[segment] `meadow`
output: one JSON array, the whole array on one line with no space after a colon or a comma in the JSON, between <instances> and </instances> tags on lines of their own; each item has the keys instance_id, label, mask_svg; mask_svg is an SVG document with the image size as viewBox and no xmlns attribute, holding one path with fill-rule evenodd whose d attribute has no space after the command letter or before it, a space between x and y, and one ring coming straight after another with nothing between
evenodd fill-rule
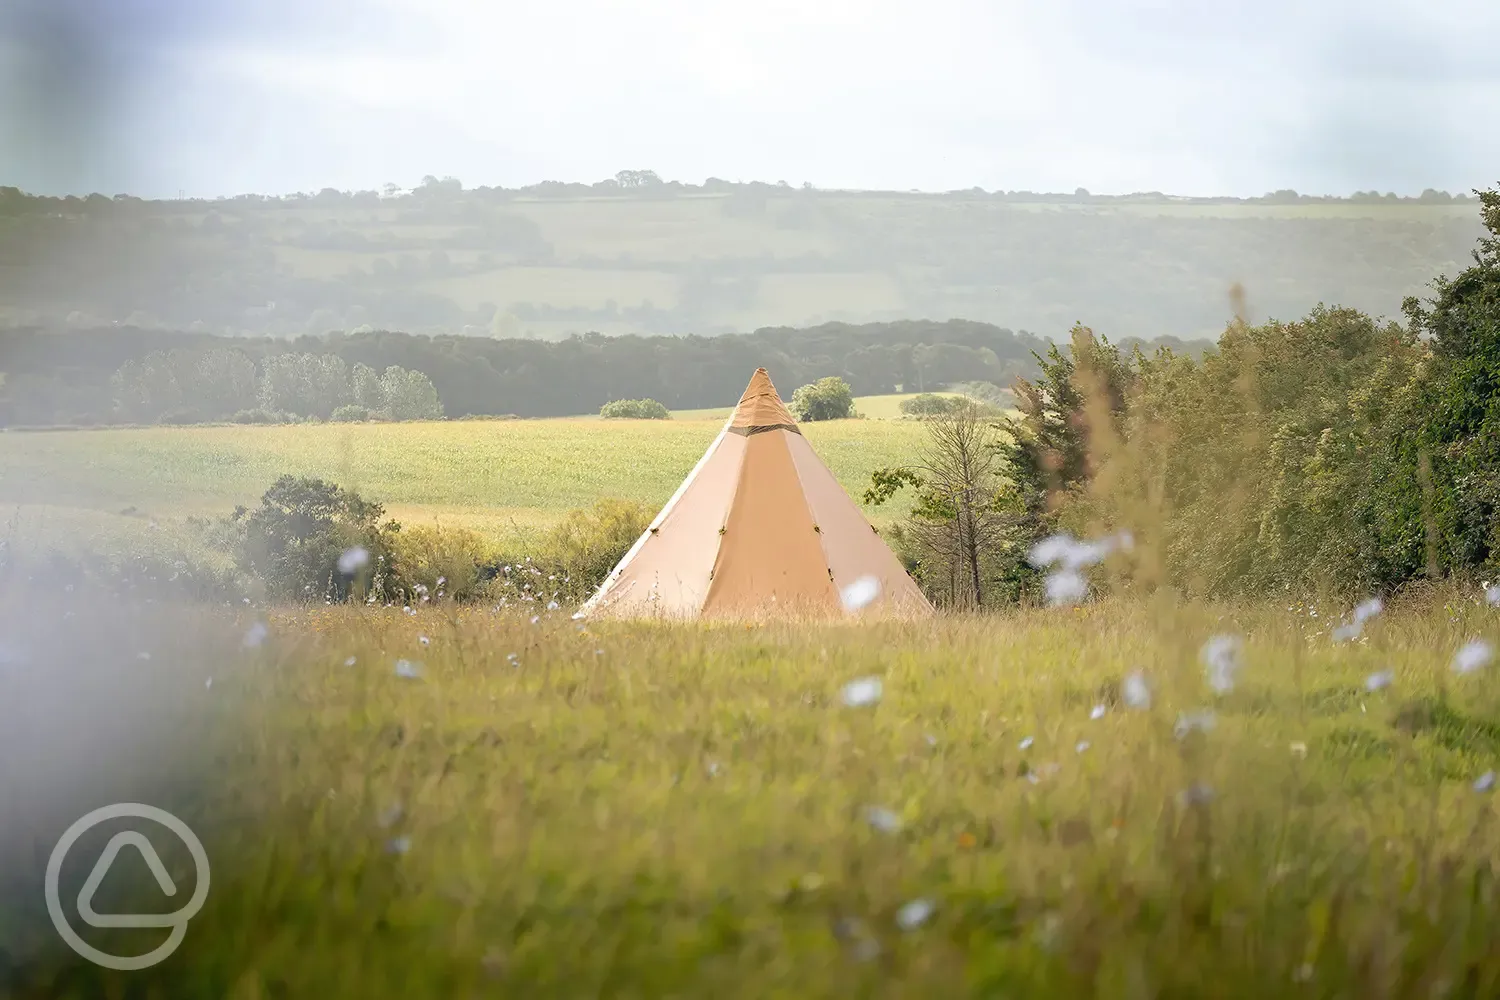
<instances>
[{"instance_id":1,"label":"meadow","mask_svg":"<svg viewBox=\"0 0 1500 1000\"><path fill-rule=\"evenodd\" d=\"M720 996L1489 997L1500 987L1491 930L1500 914L1493 776L1500 740L1493 675L1450 668L1463 642L1496 633L1496 612L1473 595L1440 588L1390 608L1344 645L1328 634L1345 609L1278 605L1181 607L1167 600L1113 599L1084 607L887 625L713 627L575 623L564 610L532 620L486 609L209 609L116 607L33 583L0 603L12 666L3 709L9 802L66 738L75 772L52 762L45 808L18 812L0 842L14 846L0 928L8 952L0 987L19 997L621 997ZM37 868L57 830L88 808L125 797L169 807L205 838L213 866L212 891L176 955L146 972L106 973L64 953L40 910ZM1198 655L1213 634L1244 637L1241 667L1216 693ZM878 677L879 698L848 705L846 684ZM147 932L119 930L110 941L123 954Z\"/></svg>"},{"instance_id":2,"label":"meadow","mask_svg":"<svg viewBox=\"0 0 1500 1000\"><path fill-rule=\"evenodd\" d=\"M604 421L597 418L268 426L161 427L2 434L0 440L0 537L8 536L17 550L56 547L72 551L129 550L159 546L163 538L192 547L186 518L223 516L241 504L252 508L266 488L282 473L325 478L383 504L403 524L470 528L498 545L523 544L568 513L606 497L663 505L720 430L730 407L719 410L682 412L669 421ZM921 423L898 419L901 396L859 398L856 405L871 418L806 424L804 433L850 494L860 496L875 468L911 462L926 437ZM902 498L869 514L880 525L907 512Z\"/></svg>"}]
</instances>

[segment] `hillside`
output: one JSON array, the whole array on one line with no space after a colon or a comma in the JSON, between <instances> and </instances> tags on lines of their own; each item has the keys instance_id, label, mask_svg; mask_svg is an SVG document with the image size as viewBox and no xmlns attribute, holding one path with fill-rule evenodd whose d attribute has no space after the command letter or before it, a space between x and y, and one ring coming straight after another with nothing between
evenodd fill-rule
<instances>
[{"instance_id":1,"label":"hillside","mask_svg":"<svg viewBox=\"0 0 1500 1000\"><path fill-rule=\"evenodd\" d=\"M1058 196L974 191L945 194L827 192L761 184L666 184L632 173L600 184L465 190L456 181L431 180L413 192L324 193L283 198L150 202L125 196L47 199L0 187L0 325L97 327L118 324L280 337L368 327L425 332L556 338L571 332L709 334L826 322L961 317L1058 338L1079 319L1112 336L1215 337L1229 313L1229 289L1244 286L1251 318L1300 316L1320 301L1388 315L1436 274L1460 270L1480 230L1471 201L1432 192L1418 200L1376 196L1316 200L1287 192L1251 200Z\"/></svg>"}]
</instances>

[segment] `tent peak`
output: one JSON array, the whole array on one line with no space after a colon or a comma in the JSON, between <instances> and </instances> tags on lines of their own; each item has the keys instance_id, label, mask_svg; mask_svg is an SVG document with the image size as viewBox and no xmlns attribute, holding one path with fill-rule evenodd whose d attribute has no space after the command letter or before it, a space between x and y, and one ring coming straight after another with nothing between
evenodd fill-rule
<instances>
[{"instance_id":1,"label":"tent peak","mask_svg":"<svg viewBox=\"0 0 1500 1000\"><path fill-rule=\"evenodd\" d=\"M796 421L778 394L765 367L756 368L730 420L729 429L737 433L746 434L775 429L784 429L797 432Z\"/></svg>"}]
</instances>

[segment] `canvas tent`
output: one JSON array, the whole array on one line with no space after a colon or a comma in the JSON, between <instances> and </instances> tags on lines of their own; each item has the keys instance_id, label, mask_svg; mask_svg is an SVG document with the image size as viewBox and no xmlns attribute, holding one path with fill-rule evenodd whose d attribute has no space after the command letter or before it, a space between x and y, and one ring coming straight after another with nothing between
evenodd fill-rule
<instances>
[{"instance_id":1,"label":"canvas tent","mask_svg":"<svg viewBox=\"0 0 1500 1000\"><path fill-rule=\"evenodd\" d=\"M763 369L757 369L732 416L678 490L581 611L584 616L695 618L906 616L931 614L933 608L861 511L809 445ZM862 593L852 606L845 596Z\"/></svg>"}]
</instances>

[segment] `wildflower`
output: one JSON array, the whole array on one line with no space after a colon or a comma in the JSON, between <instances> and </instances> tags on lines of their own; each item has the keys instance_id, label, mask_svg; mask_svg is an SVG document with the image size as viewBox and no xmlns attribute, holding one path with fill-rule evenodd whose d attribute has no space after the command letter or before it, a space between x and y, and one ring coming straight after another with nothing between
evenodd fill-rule
<instances>
[{"instance_id":1,"label":"wildflower","mask_svg":"<svg viewBox=\"0 0 1500 1000\"><path fill-rule=\"evenodd\" d=\"M1132 708L1142 710L1149 709L1151 705L1151 693L1149 685L1144 676L1139 670L1127 676L1122 685L1122 695L1127 705Z\"/></svg>"},{"instance_id":2,"label":"wildflower","mask_svg":"<svg viewBox=\"0 0 1500 1000\"><path fill-rule=\"evenodd\" d=\"M1381 612L1383 604L1379 597L1372 597L1362 602L1354 608L1352 615L1352 621L1333 630L1332 636L1335 642L1347 641L1360 635L1365 622Z\"/></svg>"},{"instance_id":3,"label":"wildflower","mask_svg":"<svg viewBox=\"0 0 1500 1000\"><path fill-rule=\"evenodd\" d=\"M1180 713L1174 728L1174 734L1178 740L1184 739L1193 732L1209 732L1216 726L1216 716L1211 710L1200 709L1192 711Z\"/></svg>"},{"instance_id":4,"label":"wildflower","mask_svg":"<svg viewBox=\"0 0 1500 1000\"><path fill-rule=\"evenodd\" d=\"M1239 655L1241 643L1238 637L1224 634L1214 636L1207 641L1200 651L1200 658L1206 668L1209 684L1217 694L1224 694L1232 691L1240 666Z\"/></svg>"},{"instance_id":5,"label":"wildflower","mask_svg":"<svg viewBox=\"0 0 1500 1000\"><path fill-rule=\"evenodd\" d=\"M1487 771L1474 781L1473 786L1474 791L1482 793L1489 791L1494 787L1496 780L1496 773L1492 770Z\"/></svg>"},{"instance_id":6,"label":"wildflower","mask_svg":"<svg viewBox=\"0 0 1500 1000\"><path fill-rule=\"evenodd\" d=\"M1028 750L1033 745L1034 741L1033 737L1028 736L1019 741L1018 748L1023 751Z\"/></svg>"},{"instance_id":7,"label":"wildflower","mask_svg":"<svg viewBox=\"0 0 1500 1000\"><path fill-rule=\"evenodd\" d=\"M342 552L337 563L339 572L345 575L352 575L368 564L370 557L368 550L361 546L355 546Z\"/></svg>"},{"instance_id":8,"label":"wildflower","mask_svg":"<svg viewBox=\"0 0 1500 1000\"><path fill-rule=\"evenodd\" d=\"M866 677L849 682L842 690L842 700L844 705L848 707L863 707L878 703L882 697L883 687L881 679L877 677Z\"/></svg>"},{"instance_id":9,"label":"wildflower","mask_svg":"<svg viewBox=\"0 0 1500 1000\"><path fill-rule=\"evenodd\" d=\"M430 645L430 640L426 635L421 635L418 637L421 645L425 647Z\"/></svg>"},{"instance_id":10,"label":"wildflower","mask_svg":"<svg viewBox=\"0 0 1500 1000\"><path fill-rule=\"evenodd\" d=\"M1081 573L1074 569L1064 569L1048 574L1044 582L1046 599L1050 607L1077 603L1087 594L1087 582Z\"/></svg>"},{"instance_id":11,"label":"wildflower","mask_svg":"<svg viewBox=\"0 0 1500 1000\"><path fill-rule=\"evenodd\" d=\"M550 611L554 611L559 609L560 605L556 600L551 600L546 607L546 610Z\"/></svg>"},{"instance_id":12,"label":"wildflower","mask_svg":"<svg viewBox=\"0 0 1500 1000\"><path fill-rule=\"evenodd\" d=\"M971 832L965 831L960 833L957 839L957 844L960 849L971 849L975 847L977 843L977 839Z\"/></svg>"},{"instance_id":13,"label":"wildflower","mask_svg":"<svg viewBox=\"0 0 1500 1000\"><path fill-rule=\"evenodd\" d=\"M401 659L396 662L395 667L395 673L397 676L409 679L415 679L421 677L422 671L422 665L417 662Z\"/></svg>"},{"instance_id":14,"label":"wildflower","mask_svg":"<svg viewBox=\"0 0 1500 1000\"><path fill-rule=\"evenodd\" d=\"M268 636L268 627L263 623L256 621L247 631L243 639L243 647L248 648L254 648L260 646Z\"/></svg>"},{"instance_id":15,"label":"wildflower","mask_svg":"<svg viewBox=\"0 0 1500 1000\"><path fill-rule=\"evenodd\" d=\"M1307 753L1307 744L1302 741L1294 741L1289 744L1289 749L1293 756L1301 758L1305 758Z\"/></svg>"},{"instance_id":16,"label":"wildflower","mask_svg":"<svg viewBox=\"0 0 1500 1000\"><path fill-rule=\"evenodd\" d=\"M1089 741L1085 740L1080 740L1075 747L1075 752L1081 754L1090 749L1091 745Z\"/></svg>"},{"instance_id":17,"label":"wildflower","mask_svg":"<svg viewBox=\"0 0 1500 1000\"><path fill-rule=\"evenodd\" d=\"M205 680L205 689L211 689L213 681L212 677L210 677Z\"/></svg>"},{"instance_id":18,"label":"wildflower","mask_svg":"<svg viewBox=\"0 0 1500 1000\"><path fill-rule=\"evenodd\" d=\"M357 656L351 655L345 659L344 666L351 667L355 665L357 661Z\"/></svg>"},{"instance_id":19,"label":"wildflower","mask_svg":"<svg viewBox=\"0 0 1500 1000\"><path fill-rule=\"evenodd\" d=\"M935 905L930 899L917 899L904 904L896 913L896 924L904 931L913 931L928 921L935 911Z\"/></svg>"},{"instance_id":20,"label":"wildflower","mask_svg":"<svg viewBox=\"0 0 1500 1000\"><path fill-rule=\"evenodd\" d=\"M1097 704L1091 709L1090 716L1090 720L1098 720L1104 717L1107 711L1105 704Z\"/></svg>"},{"instance_id":21,"label":"wildflower","mask_svg":"<svg viewBox=\"0 0 1500 1000\"><path fill-rule=\"evenodd\" d=\"M706 766L706 772L711 777L715 777L720 773L721 765L716 761L710 761Z\"/></svg>"},{"instance_id":22,"label":"wildflower","mask_svg":"<svg viewBox=\"0 0 1500 1000\"><path fill-rule=\"evenodd\" d=\"M1456 653L1452 665L1452 669L1459 674L1467 674L1472 673L1486 666L1493 657L1493 648L1486 640L1476 639L1467 643Z\"/></svg>"},{"instance_id":23,"label":"wildflower","mask_svg":"<svg viewBox=\"0 0 1500 1000\"><path fill-rule=\"evenodd\" d=\"M1365 685L1366 690L1372 692L1384 689L1394 684L1394 672L1390 669L1385 669L1371 674L1366 678Z\"/></svg>"},{"instance_id":24,"label":"wildflower","mask_svg":"<svg viewBox=\"0 0 1500 1000\"><path fill-rule=\"evenodd\" d=\"M415 614L409 605L405 605L402 609L403 613L409 615Z\"/></svg>"},{"instance_id":25,"label":"wildflower","mask_svg":"<svg viewBox=\"0 0 1500 1000\"><path fill-rule=\"evenodd\" d=\"M436 581L436 584L440 587L444 585L447 581L445 576L439 576Z\"/></svg>"},{"instance_id":26,"label":"wildflower","mask_svg":"<svg viewBox=\"0 0 1500 1000\"><path fill-rule=\"evenodd\" d=\"M899 831L902 825L899 817L890 809L877 806L867 806L864 811L866 821L872 828L883 833L893 834Z\"/></svg>"},{"instance_id":27,"label":"wildflower","mask_svg":"<svg viewBox=\"0 0 1500 1000\"><path fill-rule=\"evenodd\" d=\"M513 667L518 666L518 653L512 652L507 655L507 660Z\"/></svg>"},{"instance_id":28,"label":"wildflower","mask_svg":"<svg viewBox=\"0 0 1500 1000\"><path fill-rule=\"evenodd\" d=\"M575 621L582 620L585 616L584 612L581 610L576 612L571 616L571 620Z\"/></svg>"},{"instance_id":29,"label":"wildflower","mask_svg":"<svg viewBox=\"0 0 1500 1000\"><path fill-rule=\"evenodd\" d=\"M865 575L841 589L841 602L846 612L853 613L862 609L867 606L879 596L881 589L880 581L875 576Z\"/></svg>"},{"instance_id":30,"label":"wildflower","mask_svg":"<svg viewBox=\"0 0 1500 1000\"><path fill-rule=\"evenodd\" d=\"M1487 604L1492 607L1500 606L1500 584L1491 585L1486 582L1485 587L1485 596Z\"/></svg>"},{"instance_id":31,"label":"wildflower","mask_svg":"<svg viewBox=\"0 0 1500 1000\"><path fill-rule=\"evenodd\" d=\"M387 845L388 852L395 854L402 855L406 854L410 850L411 844L411 838L408 836L399 836L389 841Z\"/></svg>"},{"instance_id":32,"label":"wildflower","mask_svg":"<svg viewBox=\"0 0 1500 1000\"><path fill-rule=\"evenodd\" d=\"M540 616L533 616L530 620L530 624L534 625L538 624L540 620Z\"/></svg>"},{"instance_id":33,"label":"wildflower","mask_svg":"<svg viewBox=\"0 0 1500 1000\"><path fill-rule=\"evenodd\" d=\"M1179 793L1177 798L1180 806L1193 805L1203 805L1213 801L1215 793L1211 786L1203 782L1195 782L1186 789Z\"/></svg>"}]
</instances>

